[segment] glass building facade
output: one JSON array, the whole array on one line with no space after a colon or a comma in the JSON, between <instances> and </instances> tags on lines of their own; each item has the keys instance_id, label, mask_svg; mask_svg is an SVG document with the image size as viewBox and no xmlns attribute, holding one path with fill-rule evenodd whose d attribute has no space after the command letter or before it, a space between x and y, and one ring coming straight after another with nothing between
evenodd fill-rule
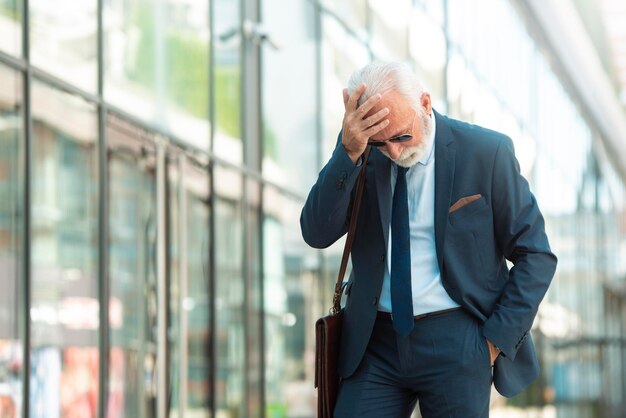
<instances>
[{"instance_id":1,"label":"glass building facade","mask_svg":"<svg viewBox=\"0 0 626 418\"><path fill-rule=\"evenodd\" d=\"M334 147L343 115L341 91L353 71L374 59L406 61L421 76L440 112L506 133L514 139L517 156L544 213L551 244L561 263L533 328L543 375L515 399L492 398L493 417L617 417L626 409L626 178L623 160L606 142L607 129L564 70L557 51L522 0L396 0L289 0L0 0L0 417L314 418L314 321L328 309L344 240L321 252L308 248L300 236L299 215L307 193Z\"/></svg>"}]
</instances>

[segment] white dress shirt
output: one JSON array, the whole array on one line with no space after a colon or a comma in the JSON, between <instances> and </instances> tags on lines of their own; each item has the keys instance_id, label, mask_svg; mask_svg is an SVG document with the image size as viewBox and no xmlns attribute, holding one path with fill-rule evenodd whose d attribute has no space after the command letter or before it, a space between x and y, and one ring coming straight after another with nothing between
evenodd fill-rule
<instances>
[{"instance_id":1,"label":"white dress shirt","mask_svg":"<svg viewBox=\"0 0 626 418\"><path fill-rule=\"evenodd\" d=\"M442 284L437 258L435 241L434 220L435 176L435 118L431 116L433 128L429 139L430 147L419 162L410 168L407 172L407 181L411 258L411 277L413 308L413 315L417 315L460 306L450 298ZM378 309L387 312L391 312L390 276L391 262L391 224L389 235L387 263ZM393 195L397 174L397 164L391 164L391 201L393 201Z\"/></svg>"}]
</instances>

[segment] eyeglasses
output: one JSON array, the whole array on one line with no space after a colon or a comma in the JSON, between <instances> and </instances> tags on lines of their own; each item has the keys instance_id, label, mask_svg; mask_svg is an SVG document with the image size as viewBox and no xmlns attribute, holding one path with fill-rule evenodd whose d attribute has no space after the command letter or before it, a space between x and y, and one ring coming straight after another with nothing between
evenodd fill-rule
<instances>
[{"instance_id":1,"label":"eyeglasses","mask_svg":"<svg viewBox=\"0 0 626 418\"><path fill-rule=\"evenodd\" d=\"M413 139L413 134L401 134L403 135L398 135L388 139L380 140L374 140L370 139L367 144L376 147L380 147L385 146L387 142L400 143L409 141ZM411 132L413 132L415 119L417 114L415 111L411 129Z\"/></svg>"}]
</instances>

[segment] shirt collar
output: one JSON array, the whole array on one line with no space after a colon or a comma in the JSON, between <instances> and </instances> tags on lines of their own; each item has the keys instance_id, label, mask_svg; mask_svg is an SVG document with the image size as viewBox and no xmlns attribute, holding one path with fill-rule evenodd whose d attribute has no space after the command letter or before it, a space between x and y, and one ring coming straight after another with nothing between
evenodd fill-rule
<instances>
[{"instance_id":1,"label":"shirt collar","mask_svg":"<svg viewBox=\"0 0 626 418\"><path fill-rule=\"evenodd\" d=\"M432 129L429 138L427 139L429 148L422 158L417 163L424 165L428 165L431 161L433 157L434 153L434 142L436 131L436 119L434 116L434 111L431 111L430 117L432 124Z\"/></svg>"}]
</instances>

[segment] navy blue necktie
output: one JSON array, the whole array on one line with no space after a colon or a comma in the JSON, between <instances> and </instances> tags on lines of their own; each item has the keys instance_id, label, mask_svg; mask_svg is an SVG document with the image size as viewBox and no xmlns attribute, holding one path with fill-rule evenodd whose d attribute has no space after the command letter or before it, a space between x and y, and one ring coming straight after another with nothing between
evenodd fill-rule
<instances>
[{"instance_id":1,"label":"navy blue necktie","mask_svg":"<svg viewBox=\"0 0 626 418\"><path fill-rule=\"evenodd\" d=\"M391 222L392 245L391 250L391 278L390 282L393 326L397 333L404 336L409 335L414 326L411 275L410 240L408 210L408 201L406 175L408 168L397 166L397 177L393 196Z\"/></svg>"}]
</instances>

